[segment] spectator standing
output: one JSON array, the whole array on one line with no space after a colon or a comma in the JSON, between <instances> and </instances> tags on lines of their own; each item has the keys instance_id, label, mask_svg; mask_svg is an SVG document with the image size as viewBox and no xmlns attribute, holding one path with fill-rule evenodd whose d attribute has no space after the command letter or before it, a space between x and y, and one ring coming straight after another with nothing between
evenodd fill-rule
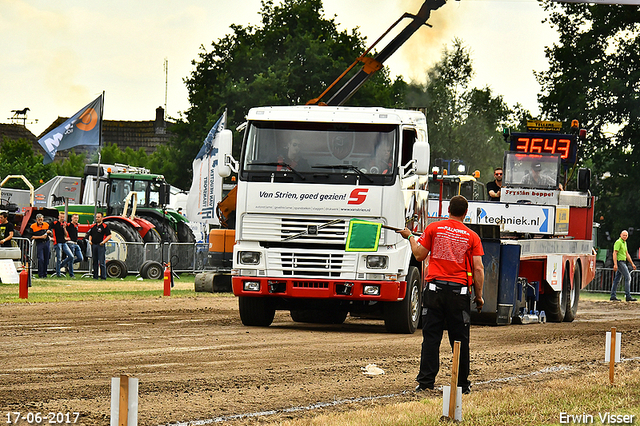
<instances>
[{"instance_id":1,"label":"spectator standing","mask_svg":"<svg viewBox=\"0 0 640 426\"><path fill-rule=\"evenodd\" d=\"M92 246L93 266L93 279L101 278L102 280L106 280L106 250L105 245L111 238L111 232L109 226L103 222L103 218L102 213L97 212L95 218L95 223L88 232L88 236L89 242Z\"/></svg>"},{"instance_id":2,"label":"spectator standing","mask_svg":"<svg viewBox=\"0 0 640 426\"><path fill-rule=\"evenodd\" d=\"M479 311L485 302L482 297L484 278L484 267L482 262L483 248L479 236L464 225L463 221L468 209L468 202L463 196L457 195L450 200L449 211L449 219L436 222L429 225L417 241L407 227L399 233L409 240L413 254L418 261L422 261L430 255L423 301L422 324L423 339L419 374L416 379L418 383L416 391L434 389L436 376L439 370L439 350L446 322L450 342L452 349L455 341L460 341L460 358L458 384L465 394L470 392L470 382L468 378L470 367L469 345L470 327L470 301L471 286L474 286L476 307Z\"/></svg>"},{"instance_id":3,"label":"spectator standing","mask_svg":"<svg viewBox=\"0 0 640 426\"><path fill-rule=\"evenodd\" d=\"M69 239L68 233L66 228L67 224L65 220L65 213L61 211L57 220L53 222L52 226L55 242L54 246L56 254L56 276L61 277L61 268L66 267L68 272L71 277L75 276L73 272L73 254L66 243ZM63 253L65 257L63 258Z\"/></svg>"},{"instance_id":4,"label":"spectator standing","mask_svg":"<svg viewBox=\"0 0 640 426\"><path fill-rule=\"evenodd\" d=\"M33 223L30 228L32 235L31 239L36 242L36 247L38 263L38 278L47 278L47 273L48 265L50 257L50 242L49 238L52 234L51 230L49 230L49 224L45 222L42 214L36 214L36 223Z\"/></svg>"},{"instance_id":5,"label":"spectator standing","mask_svg":"<svg viewBox=\"0 0 640 426\"><path fill-rule=\"evenodd\" d=\"M620 233L620 238L615 242L614 247L613 258L614 262L613 269L616 272L611 290L611 294L610 301L619 301L616 295L617 291L617 288L621 278L624 276L626 301L637 301L637 299L632 297L630 291L630 286L631 278L626 261L629 261L635 271L636 267L631 258L628 252L627 247L628 232L624 230Z\"/></svg>"},{"instance_id":6,"label":"spectator standing","mask_svg":"<svg viewBox=\"0 0 640 426\"><path fill-rule=\"evenodd\" d=\"M67 244L69 248L73 255L74 259L70 266L71 267L70 272L71 276L73 276L73 264L81 262L84 260L81 248L78 243L78 237L79 215L74 213L71 217L71 222L67 224L67 231L69 238Z\"/></svg>"}]
</instances>

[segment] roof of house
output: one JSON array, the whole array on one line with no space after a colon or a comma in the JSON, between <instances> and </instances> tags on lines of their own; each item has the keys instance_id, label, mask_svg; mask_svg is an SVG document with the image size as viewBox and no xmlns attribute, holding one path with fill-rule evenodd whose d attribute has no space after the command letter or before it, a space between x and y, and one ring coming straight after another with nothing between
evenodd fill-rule
<instances>
[{"instance_id":1,"label":"roof of house","mask_svg":"<svg viewBox=\"0 0 640 426\"><path fill-rule=\"evenodd\" d=\"M168 143L172 135L167 129L167 125L173 124L164 120L164 109L160 107L156 109L156 120L137 121L103 120L102 137L102 142L103 146L116 144L119 148L123 150L128 147L136 151L143 148L147 155L153 153L159 145L163 145ZM58 117L38 138L43 136L61 124L69 118L67 117Z\"/></svg>"},{"instance_id":2,"label":"roof of house","mask_svg":"<svg viewBox=\"0 0 640 426\"><path fill-rule=\"evenodd\" d=\"M174 123L164 121L164 108L160 107L156 109L156 120L135 121L103 120L102 141L103 146L115 144L123 150L128 147L136 151L142 148L148 155L154 152L159 145L167 144L172 136L166 127ZM69 117L59 117L52 123L37 137L22 124L0 124L0 138L5 135L10 139L16 140L22 138L32 141L35 154L45 154L38 142L39 139L58 126L66 121ZM55 161L62 161L68 157L70 151L58 151ZM95 147L74 147L75 153L95 151Z\"/></svg>"}]
</instances>

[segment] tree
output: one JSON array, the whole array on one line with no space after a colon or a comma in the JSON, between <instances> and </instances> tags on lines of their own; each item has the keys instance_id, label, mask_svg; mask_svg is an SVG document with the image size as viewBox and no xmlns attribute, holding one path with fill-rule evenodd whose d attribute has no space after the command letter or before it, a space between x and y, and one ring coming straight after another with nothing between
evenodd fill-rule
<instances>
[{"instance_id":1,"label":"tree","mask_svg":"<svg viewBox=\"0 0 640 426\"><path fill-rule=\"evenodd\" d=\"M640 218L633 214L640 209L640 199L636 184L640 179L640 149L637 142L640 138L640 43L640 8L633 6L566 4L548 2L543 5L550 14L550 22L558 31L560 36L559 43L546 49L546 55L549 60L549 71L536 73L542 89L539 99L543 113L551 119L568 122L572 119L579 119L582 127L588 130L589 137L586 144L580 147L579 160L592 168L592 193L597 196L596 219L602 222L602 230L617 236L622 229L640 227ZM629 239L629 247L638 248L638 243L633 237Z\"/></svg>"},{"instance_id":2,"label":"tree","mask_svg":"<svg viewBox=\"0 0 640 426\"><path fill-rule=\"evenodd\" d=\"M232 33L213 43L209 52L202 45L198 60L193 61L195 69L185 81L189 94L190 108L171 130L177 135L171 146L171 157L177 166L175 172L167 173L169 179L190 183L192 162L209 130L226 108L228 115L228 128L234 129L243 122L248 109L255 106L303 104L319 95L365 49L364 40L357 31L338 31L335 20L323 17L322 0L284 0L278 7L270 0L262 0L261 25L255 26L231 25ZM405 84L400 78L391 84L388 71L383 69L370 79L350 101L349 105L374 105L392 107L401 105ZM239 148L240 140L236 137L234 148Z\"/></svg>"},{"instance_id":3,"label":"tree","mask_svg":"<svg viewBox=\"0 0 640 426\"><path fill-rule=\"evenodd\" d=\"M4 136L0 145L0 177L3 178L8 175L23 175L37 188L41 181L45 182L57 175L55 168L48 165L43 165L43 156L34 154L31 142L23 138L17 140L13 140ZM22 189L29 189L19 180L8 182L7 186Z\"/></svg>"},{"instance_id":4,"label":"tree","mask_svg":"<svg viewBox=\"0 0 640 426\"><path fill-rule=\"evenodd\" d=\"M515 112L507 106L500 95L494 95L490 87L481 89L469 87L473 74L473 67L469 51L460 39L455 38L451 49L445 48L440 61L427 71L427 84L410 84L407 93L406 104L415 107L425 107L427 119L432 160L438 158L463 160L470 170L481 170L481 176L493 176L493 168L502 164L504 151L508 149L501 135L503 127L517 123Z\"/></svg>"}]
</instances>

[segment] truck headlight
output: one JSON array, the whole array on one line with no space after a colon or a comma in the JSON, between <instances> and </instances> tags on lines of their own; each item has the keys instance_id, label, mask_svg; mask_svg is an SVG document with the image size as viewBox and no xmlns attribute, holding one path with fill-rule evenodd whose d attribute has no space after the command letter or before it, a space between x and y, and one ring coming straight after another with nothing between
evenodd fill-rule
<instances>
[{"instance_id":1,"label":"truck headlight","mask_svg":"<svg viewBox=\"0 0 640 426\"><path fill-rule=\"evenodd\" d=\"M260 263L260 252L242 251L240 252L239 253L239 263L249 265L255 265Z\"/></svg>"},{"instance_id":2,"label":"truck headlight","mask_svg":"<svg viewBox=\"0 0 640 426\"><path fill-rule=\"evenodd\" d=\"M380 295L380 286L378 285L365 285L363 288L363 294L366 295L373 295L375 296Z\"/></svg>"},{"instance_id":3,"label":"truck headlight","mask_svg":"<svg viewBox=\"0 0 640 426\"><path fill-rule=\"evenodd\" d=\"M243 290L246 291L260 291L260 282L258 281L245 281L243 284Z\"/></svg>"},{"instance_id":4,"label":"truck headlight","mask_svg":"<svg viewBox=\"0 0 640 426\"><path fill-rule=\"evenodd\" d=\"M388 261L388 256L378 255L370 255L366 256L366 262L367 268L374 269L384 269L387 267Z\"/></svg>"}]
</instances>

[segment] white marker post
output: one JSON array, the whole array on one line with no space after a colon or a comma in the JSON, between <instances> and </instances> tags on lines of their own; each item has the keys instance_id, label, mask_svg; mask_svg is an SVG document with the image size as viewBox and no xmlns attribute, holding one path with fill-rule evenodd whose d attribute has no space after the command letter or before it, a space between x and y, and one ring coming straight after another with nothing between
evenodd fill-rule
<instances>
[{"instance_id":1,"label":"white marker post","mask_svg":"<svg viewBox=\"0 0 640 426\"><path fill-rule=\"evenodd\" d=\"M443 416L453 420L461 421L462 417L461 412L462 388L457 386L459 368L460 348L460 341L455 341L453 351L452 368L451 385L443 387Z\"/></svg>"},{"instance_id":2,"label":"white marker post","mask_svg":"<svg viewBox=\"0 0 640 426\"><path fill-rule=\"evenodd\" d=\"M129 377L125 375L118 377L111 378L111 413L110 426L137 426L138 404L138 379Z\"/></svg>"},{"instance_id":3,"label":"white marker post","mask_svg":"<svg viewBox=\"0 0 640 426\"><path fill-rule=\"evenodd\" d=\"M609 362L609 375L610 383L613 384L614 382L614 372L615 362L620 362L621 342L621 333L616 333L616 328L612 327L610 332L606 332L605 358L605 362Z\"/></svg>"}]
</instances>

